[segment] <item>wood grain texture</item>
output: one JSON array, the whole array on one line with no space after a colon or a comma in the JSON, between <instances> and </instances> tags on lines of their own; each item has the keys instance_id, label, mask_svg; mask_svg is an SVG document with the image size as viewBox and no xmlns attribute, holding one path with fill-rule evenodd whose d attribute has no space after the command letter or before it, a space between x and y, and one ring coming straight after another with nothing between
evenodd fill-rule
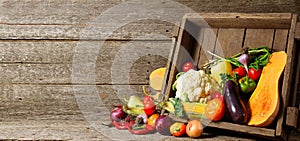
<instances>
[{"instance_id":1,"label":"wood grain texture","mask_svg":"<svg viewBox=\"0 0 300 141\"><path fill-rule=\"evenodd\" d=\"M57 120L21 120L19 121L0 122L0 139L9 139L16 140L14 139L25 140L38 140L36 139L43 140L113 140L112 138L102 135L100 128L106 128L102 126L97 128L93 127L86 121L79 121ZM256 138L249 138L241 136L230 136L223 133L216 134L210 133L205 132L201 138L201 140L208 141L215 140L219 141L228 140L254 141ZM176 141L191 140L185 137L181 138L169 136L163 136L157 133L153 135L137 136L132 136L133 139L140 140L156 136L160 136L160 140L169 141ZM130 135L129 131L120 131L115 128L111 128L106 130L113 132L116 136L125 134Z\"/></svg>"},{"instance_id":2,"label":"wood grain texture","mask_svg":"<svg viewBox=\"0 0 300 141\"><path fill-rule=\"evenodd\" d=\"M299 42L300 38L300 25L299 21L296 25L295 37Z\"/></svg>"},{"instance_id":3,"label":"wood grain texture","mask_svg":"<svg viewBox=\"0 0 300 141\"><path fill-rule=\"evenodd\" d=\"M33 0L23 1L18 1L2 0L1 5L0 12L2 17L1 19L1 23L12 24L83 24L91 20L95 16L97 16L116 5L122 4L122 2L127 2L129 1L113 0L108 1L104 0L82 0L60 1L37 1ZM295 12L296 8L296 0L279 0L275 1L271 0L258 0L254 1L250 0L240 1L224 0L221 5L218 0L207 1L205 0L177 0L175 1L194 10L197 12L235 12L247 12L245 13L254 12L265 13L272 12L276 13L281 12ZM161 1L161 4L165 4L169 1ZM134 3L135 1L130 2ZM168 8L171 9L172 7Z\"/></svg>"},{"instance_id":4,"label":"wood grain texture","mask_svg":"<svg viewBox=\"0 0 300 141\"><path fill-rule=\"evenodd\" d=\"M267 46L271 48L272 48L274 33L274 29L247 29L244 43L244 47L254 48L262 46Z\"/></svg>"},{"instance_id":5,"label":"wood grain texture","mask_svg":"<svg viewBox=\"0 0 300 141\"><path fill-rule=\"evenodd\" d=\"M218 40L217 40L219 44L218 45L215 49L215 53L221 56L225 57L229 57L238 53L241 51L243 42L244 32L245 29L233 28L226 29L222 28L220 28L218 34Z\"/></svg>"},{"instance_id":6,"label":"wood grain texture","mask_svg":"<svg viewBox=\"0 0 300 141\"><path fill-rule=\"evenodd\" d=\"M296 44L294 40L295 35L295 31L297 20L297 15L293 15L291 23L291 26L288 38L287 49L287 51L286 51L288 58L287 56L286 64L287 64L285 68L283 80L282 90L281 94L282 100L282 105L280 109L279 108L279 112L276 130L276 135L284 136L284 138L287 138L286 132L287 132L284 128L284 124L283 126L284 120L283 113L286 113L286 109L288 105L289 99L290 101L290 96L292 92L292 88L290 87L292 84L293 78L295 74L293 69L294 67L293 63L295 59L296 48Z\"/></svg>"},{"instance_id":7,"label":"wood grain texture","mask_svg":"<svg viewBox=\"0 0 300 141\"><path fill-rule=\"evenodd\" d=\"M0 5L0 115L0 139L39 140L112 140L91 127L87 120L97 120L93 115L103 114L99 119L107 120L108 116L101 111L113 108L113 104L118 104L122 102L120 97L132 95L143 96L141 86L148 84L148 76L151 71L166 64L167 59L160 54L168 54L171 43L172 32L174 24L160 19L168 18L181 20L181 14L186 12L183 7L187 6L196 12L264 12L295 12L295 0L248 0L242 1L222 0L221 5L219 0L175 0L181 4L179 9L173 5L169 5L171 1L150 1L159 3L164 9L152 11L148 14L151 18L135 20L119 27L113 18L100 21L95 19L112 8L121 4L128 3L124 8L141 4L146 1L138 0L134 1L124 0L74 0L67 1L51 0L44 1L40 0L13 1L9 0L1 0ZM122 63L129 64L125 58L133 58L141 55L130 65L126 65L118 71L113 72L121 75L112 81L112 68L117 55ZM221 133L217 135L211 134L203 136L202 140L247 140L247 137L232 137ZM108 17L120 17L124 19L141 13L143 9L130 12L119 11L119 15L106 13ZM103 103L96 103L97 107L88 109L93 102L97 102L91 94L97 94ZM168 137L163 140L187 140L187 138L180 138ZM78 43L91 46L78 49ZM97 45L101 41L105 42L99 51ZM291 138L298 139L300 134L294 133ZM161 13L160 17L153 16L152 12ZM125 69L129 70L128 77L123 73ZM126 48L124 55L120 55L123 47ZM151 6L150 9L158 9ZM79 77L71 77L75 75Z\"/></svg>"},{"instance_id":8,"label":"wood grain texture","mask_svg":"<svg viewBox=\"0 0 300 141\"><path fill-rule=\"evenodd\" d=\"M0 137L1 139L22 140L110 140L110 139L102 135L97 130L93 129L87 121L83 121L61 120L18 120L20 121L14 120L16 121L5 122L1 122Z\"/></svg>"},{"instance_id":9,"label":"wood grain texture","mask_svg":"<svg viewBox=\"0 0 300 141\"><path fill-rule=\"evenodd\" d=\"M169 50L171 44L167 41L158 41L154 42L150 41L125 41L121 42L113 41L105 41L102 46L98 46L98 41L91 41L82 43L75 41L20 41L12 42L2 41L0 44L0 57L1 83L36 83L63 83L67 84L74 83L91 83L104 84L119 83L135 84L148 83L148 77L154 69L165 66ZM94 79L90 81L84 76L80 77L80 72L89 73L93 73ZM113 80L112 78L112 74L122 74L119 79ZM129 72L124 71L125 67Z\"/></svg>"},{"instance_id":10,"label":"wood grain texture","mask_svg":"<svg viewBox=\"0 0 300 141\"><path fill-rule=\"evenodd\" d=\"M202 28L202 30L201 28L199 32L195 37L194 48L198 48L196 49L200 51L198 54L197 59L198 57L197 63L198 61L197 66L199 70L205 63L204 61L206 60L203 58L201 58L201 56L204 57L206 53L206 49L205 51L202 47L202 45L204 37L204 28Z\"/></svg>"},{"instance_id":11,"label":"wood grain texture","mask_svg":"<svg viewBox=\"0 0 300 141\"><path fill-rule=\"evenodd\" d=\"M288 36L289 31L284 29L277 29L276 28L275 33L273 44L273 48L271 48L275 51L286 51Z\"/></svg>"},{"instance_id":12,"label":"wood grain texture","mask_svg":"<svg viewBox=\"0 0 300 141\"><path fill-rule=\"evenodd\" d=\"M188 11L203 12L258 12L292 12L296 11L295 0L284 0L274 1L270 0L264 1L260 0L255 2L250 0L238 2L228 0L222 1L222 4L215 4L220 1L192 0L179 0L171 2L165 1L158 2L158 6L161 6L163 11L159 13L161 18L151 16L146 20L137 20L120 27L114 20L105 20L95 21L102 13L108 12L107 17L116 17L116 19L123 19L129 16L127 12L109 13L113 8L118 8L117 6L123 5L126 11L126 6L133 5L133 8L137 8L137 11L132 11L132 15L138 14L138 6L144 4L142 3L131 1L122 1L118 0L108 1L103 0L99 1L95 0L88 0L80 1L76 0L64 2L60 1L36 1L32 0L26 1L13 1L5 0L1 2L0 31L4 31L0 34L1 39L84 39L81 35L83 29L89 28L94 30L84 30L86 36L98 39L97 37L109 36L110 39L126 39L139 38L149 34L157 34L165 36L166 39L171 37L171 32L166 32L172 30L172 23L164 22L162 17L178 18ZM91 24L96 22L97 26L90 26ZM159 39L154 36L153 35L150 39ZM157 18L160 20L150 20L153 18ZM165 15L161 13L170 13ZM187 8L190 10L182 10ZM111 35L111 31L115 33ZM144 38L149 39L149 36Z\"/></svg>"},{"instance_id":13,"label":"wood grain texture","mask_svg":"<svg viewBox=\"0 0 300 141\"><path fill-rule=\"evenodd\" d=\"M208 25L213 28L245 28L254 29L258 28L269 29L277 28L282 29L288 29L290 26L291 17L291 13L274 13L267 15L269 14L263 13L191 13L185 16L186 19L192 22L197 24L198 26L203 27L201 26L207 27L207 23L209 23ZM203 18L205 21L207 22L203 22ZM264 19L268 19L267 21Z\"/></svg>"},{"instance_id":14,"label":"wood grain texture","mask_svg":"<svg viewBox=\"0 0 300 141\"><path fill-rule=\"evenodd\" d=\"M142 86L148 87L148 85L39 85L6 84L4 85L0 85L0 121L10 121L26 119L31 120L62 120L79 121L84 119L83 113L91 113L103 115L106 115L105 119L109 118L108 114L104 109L111 110L116 105L123 103L124 96L128 98L132 95L134 95L142 99L143 93ZM92 99L96 96L98 100ZM91 107L84 107L89 106Z\"/></svg>"},{"instance_id":15,"label":"wood grain texture","mask_svg":"<svg viewBox=\"0 0 300 141\"><path fill-rule=\"evenodd\" d=\"M259 136L264 137L274 137L275 131L274 129L270 129L255 127L251 127L251 126L235 124L227 122L212 122L207 125L210 127L212 127L222 129L228 129L226 130L235 129L239 129L235 131L237 132L248 133L250 134Z\"/></svg>"},{"instance_id":16,"label":"wood grain texture","mask_svg":"<svg viewBox=\"0 0 300 141\"><path fill-rule=\"evenodd\" d=\"M205 56L200 57L200 61L199 61L200 63L204 62L208 62L208 60L215 58L212 55L208 54L208 51L212 52L213 53L214 53L217 40L218 32L218 28L214 28L210 29L211 28L205 28L204 31L204 37L202 43L202 50L205 51Z\"/></svg>"}]
</instances>

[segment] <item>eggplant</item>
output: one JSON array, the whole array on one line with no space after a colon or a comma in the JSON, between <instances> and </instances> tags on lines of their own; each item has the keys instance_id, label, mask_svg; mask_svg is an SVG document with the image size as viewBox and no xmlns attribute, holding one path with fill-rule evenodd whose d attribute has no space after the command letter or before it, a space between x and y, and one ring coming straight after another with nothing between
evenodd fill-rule
<instances>
[{"instance_id":1,"label":"eggplant","mask_svg":"<svg viewBox=\"0 0 300 141\"><path fill-rule=\"evenodd\" d=\"M239 124L245 124L247 123L250 116L250 114L246 107L244 102L240 97L239 87L238 86L236 82L232 80L228 80L225 84L223 88L223 93L226 107L230 117L233 122Z\"/></svg>"}]
</instances>

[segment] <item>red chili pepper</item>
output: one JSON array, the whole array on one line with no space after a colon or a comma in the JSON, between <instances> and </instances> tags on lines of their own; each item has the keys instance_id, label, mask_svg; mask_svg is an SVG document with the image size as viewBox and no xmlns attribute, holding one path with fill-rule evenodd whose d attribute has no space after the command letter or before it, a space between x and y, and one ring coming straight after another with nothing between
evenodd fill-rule
<instances>
[{"instance_id":1,"label":"red chili pepper","mask_svg":"<svg viewBox=\"0 0 300 141\"><path fill-rule=\"evenodd\" d=\"M127 130L128 128L129 127L134 124L134 121L128 122L122 122L112 121L112 125L116 127L117 129L122 130Z\"/></svg>"},{"instance_id":2,"label":"red chili pepper","mask_svg":"<svg viewBox=\"0 0 300 141\"><path fill-rule=\"evenodd\" d=\"M129 126L128 129L128 130L130 133L140 135L154 133L155 132L155 128L151 127L150 125L146 124L143 129L133 129L133 126Z\"/></svg>"}]
</instances>

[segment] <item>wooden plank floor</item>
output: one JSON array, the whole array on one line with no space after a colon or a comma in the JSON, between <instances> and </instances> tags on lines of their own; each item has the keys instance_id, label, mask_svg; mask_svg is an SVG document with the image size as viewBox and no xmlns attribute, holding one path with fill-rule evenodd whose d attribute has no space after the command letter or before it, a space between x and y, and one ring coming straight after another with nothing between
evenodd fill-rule
<instances>
[{"instance_id":1,"label":"wooden plank floor","mask_svg":"<svg viewBox=\"0 0 300 141\"><path fill-rule=\"evenodd\" d=\"M155 8L149 2L150 12L147 16L152 18L137 17L144 9L138 9L139 5L145 6L146 1L140 0L129 1L119 0L72 0L68 1L52 0L30 0L22 1L0 0L0 139L16 140L111 140L111 138L101 132L101 126L96 127L91 123L109 120L108 111L112 109L114 105L121 103L124 96L136 95L141 97L143 95L142 86L148 86L148 77L151 71L159 67L165 66L171 45L172 30L175 24L161 19L168 18L179 22L187 7L196 12L298 12L300 8L298 0L255 0L236 1L228 0L213 0L195 0L155 1L151 2L157 4L164 9L150 10ZM252 140L256 138L240 135L234 136L224 133L207 134L202 138L206 140ZM115 11L121 4L125 10L134 7L138 10L129 12ZM290 139L295 141L300 138L299 133L292 132ZM130 19L131 16L136 19L127 23L122 25L122 19ZM175 140L173 137L165 137L160 140ZM151 12L162 14L154 17ZM175 138L180 141L188 138ZM297 93L300 94L300 85ZM108 17L119 17L119 19Z\"/></svg>"}]
</instances>

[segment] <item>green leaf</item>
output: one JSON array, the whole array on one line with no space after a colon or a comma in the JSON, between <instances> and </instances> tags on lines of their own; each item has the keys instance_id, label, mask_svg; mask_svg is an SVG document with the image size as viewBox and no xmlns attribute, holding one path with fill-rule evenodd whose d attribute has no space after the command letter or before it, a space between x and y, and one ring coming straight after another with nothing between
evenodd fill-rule
<instances>
[{"instance_id":1,"label":"green leaf","mask_svg":"<svg viewBox=\"0 0 300 141\"><path fill-rule=\"evenodd\" d=\"M225 83L229 80L232 80L237 83L238 79L238 75L236 74L233 75L235 76L232 76L228 74L222 73L221 75L220 73L221 79L221 87L223 87Z\"/></svg>"},{"instance_id":2,"label":"green leaf","mask_svg":"<svg viewBox=\"0 0 300 141\"><path fill-rule=\"evenodd\" d=\"M237 60L238 59L232 58L225 58L227 62L228 62L237 67L240 67L244 65Z\"/></svg>"},{"instance_id":3,"label":"green leaf","mask_svg":"<svg viewBox=\"0 0 300 141\"><path fill-rule=\"evenodd\" d=\"M268 64L270 56L272 52L270 48L266 47L260 47L258 48L253 49L250 51L248 51L252 53L250 54L252 59L250 61L249 68L253 68L257 70L257 69L262 68L266 65Z\"/></svg>"},{"instance_id":4,"label":"green leaf","mask_svg":"<svg viewBox=\"0 0 300 141\"><path fill-rule=\"evenodd\" d=\"M175 101L174 107L175 111L176 112L174 112L176 116L183 117L184 115L183 111L183 107L182 103L181 103L179 98L176 98Z\"/></svg>"}]
</instances>

